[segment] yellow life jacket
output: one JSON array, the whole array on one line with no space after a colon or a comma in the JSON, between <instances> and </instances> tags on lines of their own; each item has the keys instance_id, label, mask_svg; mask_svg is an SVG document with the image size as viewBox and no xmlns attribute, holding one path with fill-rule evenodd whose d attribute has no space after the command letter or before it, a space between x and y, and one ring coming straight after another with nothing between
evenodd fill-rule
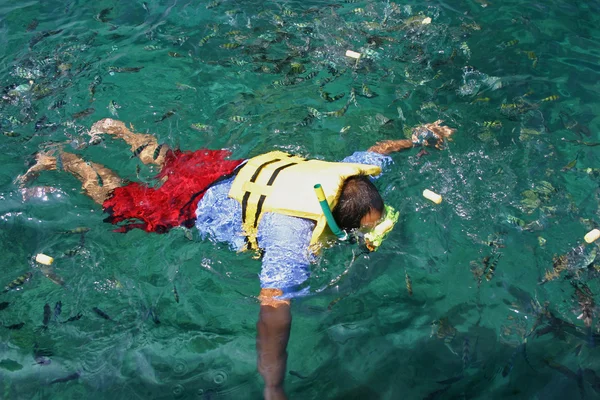
<instances>
[{"instance_id":1,"label":"yellow life jacket","mask_svg":"<svg viewBox=\"0 0 600 400\"><path fill-rule=\"evenodd\" d=\"M314 190L314 185L318 183L322 185L329 205L332 210L337 203L344 182L347 178L361 174L374 175L381 173L381 168L377 166L352 163L332 162L310 160L278 151L274 151L250 159L238 172L228 195L242 204L242 226L248 240L249 248L258 249L256 237L260 221L265 212L274 212L314 220L316 225L311 238L311 247L316 244L328 225Z\"/></svg>"}]
</instances>

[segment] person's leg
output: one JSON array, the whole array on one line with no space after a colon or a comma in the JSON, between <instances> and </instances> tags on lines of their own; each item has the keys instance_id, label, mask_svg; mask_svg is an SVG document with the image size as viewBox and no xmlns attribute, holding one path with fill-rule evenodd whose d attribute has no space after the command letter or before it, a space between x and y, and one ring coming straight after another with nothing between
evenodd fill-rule
<instances>
[{"instance_id":1,"label":"person's leg","mask_svg":"<svg viewBox=\"0 0 600 400\"><path fill-rule=\"evenodd\" d=\"M72 174L82 182L82 187L86 193L96 202L102 205L115 188L122 186L122 179L113 171L99 164L91 162L87 162L77 155L65 152L61 152L58 157L61 157L63 169Z\"/></svg>"},{"instance_id":2,"label":"person's leg","mask_svg":"<svg viewBox=\"0 0 600 400\"><path fill-rule=\"evenodd\" d=\"M122 139L131 146L131 151L134 152L144 146L140 153L137 155L144 164L154 164L162 167L165 160L165 156L169 148L167 145L159 145L155 136L148 134L135 133L128 129L123 122L109 118L105 118L95 123L90 130L90 135L94 136L103 133L110 134ZM158 150L158 154L154 153Z\"/></svg>"},{"instance_id":3,"label":"person's leg","mask_svg":"<svg viewBox=\"0 0 600 400\"><path fill-rule=\"evenodd\" d=\"M37 176L41 171L50 170L63 169L73 175L82 182L82 186L86 193L97 203L102 204L108 197L111 191L122 185L122 180L118 177L116 173L100 164L85 161L79 156L59 150L57 156L52 156L50 152L39 152L36 156L36 163L24 174L18 177L16 181L22 186L27 182Z\"/></svg>"}]
</instances>

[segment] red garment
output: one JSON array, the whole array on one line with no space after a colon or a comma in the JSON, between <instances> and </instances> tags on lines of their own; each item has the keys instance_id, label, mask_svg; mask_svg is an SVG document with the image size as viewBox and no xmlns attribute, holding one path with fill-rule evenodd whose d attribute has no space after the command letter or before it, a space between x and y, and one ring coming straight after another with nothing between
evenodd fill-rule
<instances>
[{"instance_id":1,"label":"red garment","mask_svg":"<svg viewBox=\"0 0 600 400\"><path fill-rule=\"evenodd\" d=\"M193 226L196 218L195 212L197 204L211 184L220 179L232 174L236 167L244 160L225 160L231 153L226 150L210 150L202 149L193 152L189 151L171 150L166 154L165 162L161 171L155 178L159 180L169 177L158 189L139 183L132 183L115 189L112 194L103 204L104 211L111 215L104 220L115 224L127 220L127 223L114 231L125 232L137 228L143 229L148 232L164 233L173 227L183 225L189 228Z\"/></svg>"}]
</instances>

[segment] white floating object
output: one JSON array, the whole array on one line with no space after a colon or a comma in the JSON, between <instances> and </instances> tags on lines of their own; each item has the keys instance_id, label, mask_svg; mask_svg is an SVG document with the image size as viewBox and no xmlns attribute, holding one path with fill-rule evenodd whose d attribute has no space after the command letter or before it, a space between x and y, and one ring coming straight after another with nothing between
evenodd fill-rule
<instances>
[{"instance_id":1,"label":"white floating object","mask_svg":"<svg viewBox=\"0 0 600 400\"><path fill-rule=\"evenodd\" d=\"M35 259L38 263L46 265L50 265L53 263L54 259L51 257L47 255L40 253L38 254L37 254Z\"/></svg>"},{"instance_id":2,"label":"white floating object","mask_svg":"<svg viewBox=\"0 0 600 400\"><path fill-rule=\"evenodd\" d=\"M345 54L348 57L353 58L358 60L361 57L361 53L356 52L351 50L347 50Z\"/></svg>"},{"instance_id":3,"label":"white floating object","mask_svg":"<svg viewBox=\"0 0 600 400\"><path fill-rule=\"evenodd\" d=\"M591 243L600 238L600 230L598 229L593 229L584 236L584 240L588 243Z\"/></svg>"},{"instance_id":4,"label":"white floating object","mask_svg":"<svg viewBox=\"0 0 600 400\"><path fill-rule=\"evenodd\" d=\"M432 21L433 20L429 17L425 18L424 21L423 19L421 23L424 25L430 24Z\"/></svg>"},{"instance_id":5,"label":"white floating object","mask_svg":"<svg viewBox=\"0 0 600 400\"><path fill-rule=\"evenodd\" d=\"M430 189L425 189L423 192L423 196L436 204L440 204L442 201L442 196L434 192L429 190Z\"/></svg>"}]
</instances>

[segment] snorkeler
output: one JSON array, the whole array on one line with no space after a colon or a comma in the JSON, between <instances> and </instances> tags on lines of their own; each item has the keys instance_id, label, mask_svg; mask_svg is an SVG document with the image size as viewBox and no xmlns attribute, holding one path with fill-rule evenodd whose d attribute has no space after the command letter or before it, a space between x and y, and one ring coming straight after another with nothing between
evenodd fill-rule
<instances>
[{"instance_id":1,"label":"snorkeler","mask_svg":"<svg viewBox=\"0 0 600 400\"><path fill-rule=\"evenodd\" d=\"M188 151L174 150L163 144L159 144L153 135L133 133L122 121L103 119L92 126L90 133L93 139L104 133L120 138L130 145L133 155L145 163L159 166L159 188L137 183L125 183L114 172L100 164L87 162L77 155L59 149L57 153L37 153L36 164L16 180L23 185L42 171L60 169L72 174L81 181L84 191L110 215L104 220L119 225L117 231L122 232L137 228L152 232L163 233L176 226L196 227L202 239L210 237L217 241L228 243L233 250L253 250L262 258L260 304L256 343L258 370L265 382L264 399L286 399L283 385L287 361L287 347L291 326L290 302L292 298L308 294L309 265L331 231L354 232L368 230L366 244L372 250L380 244L383 236L397 220L397 214L392 207L386 205L369 177L375 177L392 162L388 154L417 146L434 146L439 149L456 130L443 125L438 121L413 128L411 139L380 141L365 152L357 152L339 162L309 160L279 151L274 151L245 160L228 160L228 150L206 150ZM313 188L319 183L324 191L320 204Z\"/></svg>"}]
</instances>

